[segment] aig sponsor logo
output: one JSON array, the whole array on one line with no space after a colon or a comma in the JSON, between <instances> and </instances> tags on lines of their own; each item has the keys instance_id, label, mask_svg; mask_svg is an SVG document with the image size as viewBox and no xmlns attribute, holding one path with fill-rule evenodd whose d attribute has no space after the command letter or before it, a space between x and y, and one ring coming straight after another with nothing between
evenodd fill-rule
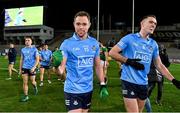
<instances>
[{"instance_id":1,"label":"aig sponsor logo","mask_svg":"<svg viewBox=\"0 0 180 113\"><path fill-rule=\"evenodd\" d=\"M137 59L141 59L141 62L149 63L150 61L151 55L146 53L136 51L135 54L135 58Z\"/></svg>"},{"instance_id":2,"label":"aig sponsor logo","mask_svg":"<svg viewBox=\"0 0 180 113\"><path fill-rule=\"evenodd\" d=\"M93 65L93 60L94 56L90 55L86 56L78 56L78 67L92 67Z\"/></svg>"}]
</instances>

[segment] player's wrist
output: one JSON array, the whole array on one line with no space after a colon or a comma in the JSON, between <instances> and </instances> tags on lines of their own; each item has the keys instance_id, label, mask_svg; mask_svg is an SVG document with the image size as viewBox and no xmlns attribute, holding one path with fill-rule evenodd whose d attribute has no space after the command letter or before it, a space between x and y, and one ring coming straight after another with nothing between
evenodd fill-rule
<instances>
[{"instance_id":1,"label":"player's wrist","mask_svg":"<svg viewBox=\"0 0 180 113\"><path fill-rule=\"evenodd\" d=\"M174 77L171 82L174 83L177 81Z\"/></svg>"},{"instance_id":2,"label":"player's wrist","mask_svg":"<svg viewBox=\"0 0 180 113\"><path fill-rule=\"evenodd\" d=\"M35 70L36 68L37 67L32 67L31 70Z\"/></svg>"}]
</instances>

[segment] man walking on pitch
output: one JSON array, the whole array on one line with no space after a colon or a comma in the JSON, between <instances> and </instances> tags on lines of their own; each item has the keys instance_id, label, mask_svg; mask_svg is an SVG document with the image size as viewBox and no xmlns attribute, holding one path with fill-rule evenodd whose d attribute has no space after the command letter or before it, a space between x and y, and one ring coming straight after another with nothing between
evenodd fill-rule
<instances>
[{"instance_id":1,"label":"man walking on pitch","mask_svg":"<svg viewBox=\"0 0 180 113\"><path fill-rule=\"evenodd\" d=\"M180 81L176 80L168 70L162 63L159 54L158 46L156 42L151 37L150 39L150 34L154 34L153 33L156 27L157 23L156 17L153 15L150 15L146 16L141 20L140 25L141 28L139 32L134 34L129 34L124 37L111 49L109 53L111 57L120 62L123 63L122 68L121 76L122 84L122 92L125 105L127 112L142 112L143 110L145 101L148 95L147 94L148 89L147 88L148 83L148 79L147 75L149 72L152 59L153 59L155 65L159 72L169 80L178 88L180 88ZM122 54L119 54L120 51L122 51Z\"/></svg>"},{"instance_id":2,"label":"man walking on pitch","mask_svg":"<svg viewBox=\"0 0 180 113\"><path fill-rule=\"evenodd\" d=\"M25 47L21 49L20 67L19 70L20 70L20 74L22 74L23 81L23 85L24 97L20 100L23 102L25 102L29 100L28 91L28 79L29 77L33 86L35 95L38 93L37 84L35 80L36 75L36 71L35 71L37 64L38 66L39 60L39 56L37 48L34 46L30 44L32 44L32 40L31 37L27 36L25 38Z\"/></svg>"}]
</instances>

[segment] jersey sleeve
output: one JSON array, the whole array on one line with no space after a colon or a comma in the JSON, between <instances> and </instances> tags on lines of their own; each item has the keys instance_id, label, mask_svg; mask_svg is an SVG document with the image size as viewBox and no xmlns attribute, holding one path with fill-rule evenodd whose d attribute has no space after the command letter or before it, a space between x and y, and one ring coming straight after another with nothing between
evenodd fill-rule
<instances>
[{"instance_id":1,"label":"jersey sleeve","mask_svg":"<svg viewBox=\"0 0 180 113\"><path fill-rule=\"evenodd\" d=\"M35 57L39 56L39 53L37 48L35 48Z\"/></svg>"},{"instance_id":2,"label":"jersey sleeve","mask_svg":"<svg viewBox=\"0 0 180 113\"><path fill-rule=\"evenodd\" d=\"M130 35L128 35L126 36L121 39L120 40L117 44L118 47L122 49L122 50L126 48L128 44Z\"/></svg>"},{"instance_id":3,"label":"jersey sleeve","mask_svg":"<svg viewBox=\"0 0 180 113\"><path fill-rule=\"evenodd\" d=\"M68 44L66 40L60 45L60 50L62 51L63 57L66 57L67 59L68 55L68 47L67 49L68 45L66 44Z\"/></svg>"},{"instance_id":4,"label":"jersey sleeve","mask_svg":"<svg viewBox=\"0 0 180 113\"><path fill-rule=\"evenodd\" d=\"M159 56L159 52L158 45L155 41L155 46L152 56L153 59L155 59Z\"/></svg>"},{"instance_id":5,"label":"jersey sleeve","mask_svg":"<svg viewBox=\"0 0 180 113\"><path fill-rule=\"evenodd\" d=\"M100 49L99 44L96 44L96 49L97 47L96 51L95 56L96 57L100 56Z\"/></svg>"},{"instance_id":6,"label":"jersey sleeve","mask_svg":"<svg viewBox=\"0 0 180 113\"><path fill-rule=\"evenodd\" d=\"M21 50L21 53L20 53L22 57L24 57L23 54L23 47Z\"/></svg>"}]
</instances>

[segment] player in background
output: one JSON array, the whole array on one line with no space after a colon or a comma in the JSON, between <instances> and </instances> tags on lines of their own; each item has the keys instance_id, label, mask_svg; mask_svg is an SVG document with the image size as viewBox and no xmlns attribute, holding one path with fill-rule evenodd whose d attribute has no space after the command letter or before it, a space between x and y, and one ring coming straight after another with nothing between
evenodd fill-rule
<instances>
[{"instance_id":1,"label":"player in background","mask_svg":"<svg viewBox=\"0 0 180 113\"><path fill-rule=\"evenodd\" d=\"M30 36L26 36L25 39L25 47L21 49L21 54L19 70L20 70L20 74L22 74L23 81L23 85L24 97L20 100L23 102L25 102L29 100L28 91L28 80L30 77L31 82L33 86L35 95L37 95L38 92L36 80L35 81L36 75L36 71L35 71L37 66L39 62L39 54L37 48L33 45L32 44L32 38Z\"/></svg>"},{"instance_id":2,"label":"player in background","mask_svg":"<svg viewBox=\"0 0 180 113\"><path fill-rule=\"evenodd\" d=\"M37 47L39 55L40 55L43 48L42 46L44 46L42 44ZM38 74L40 71L40 63L39 61L37 68L36 67Z\"/></svg>"},{"instance_id":3,"label":"player in background","mask_svg":"<svg viewBox=\"0 0 180 113\"><path fill-rule=\"evenodd\" d=\"M10 16L7 9L6 11L5 9L5 21L4 25L7 26L9 26L9 23L13 21Z\"/></svg>"},{"instance_id":4,"label":"player in background","mask_svg":"<svg viewBox=\"0 0 180 113\"><path fill-rule=\"evenodd\" d=\"M50 70L50 66L52 59L52 51L48 49L48 45L47 44L43 44L43 48L41 52L40 53L40 85L38 86L43 86L43 82L45 70L47 70L48 82L50 85L51 83L51 79Z\"/></svg>"},{"instance_id":5,"label":"player in background","mask_svg":"<svg viewBox=\"0 0 180 113\"><path fill-rule=\"evenodd\" d=\"M14 67L16 60L17 52L15 48L14 49L14 44L12 43L11 42L9 46L10 46L8 53L8 59L9 63L8 68L9 74L9 78L5 79L8 80L12 79L11 76L12 78L12 73L13 71L17 73L19 72L14 68Z\"/></svg>"},{"instance_id":6,"label":"player in background","mask_svg":"<svg viewBox=\"0 0 180 113\"><path fill-rule=\"evenodd\" d=\"M61 74L58 69L58 68L60 65L63 59L62 51L58 49L60 48L56 47L52 55L52 61L53 71L57 74L59 82L60 81L62 81L63 85L66 77L66 71L65 71Z\"/></svg>"},{"instance_id":7,"label":"player in background","mask_svg":"<svg viewBox=\"0 0 180 113\"><path fill-rule=\"evenodd\" d=\"M109 67L108 56L108 49L103 45L101 41L99 42L100 46L100 57L101 63L100 63L103 69L103 72L106 85L108 81L107 71L108 65Z\"/></svg>"}]
</instances>

